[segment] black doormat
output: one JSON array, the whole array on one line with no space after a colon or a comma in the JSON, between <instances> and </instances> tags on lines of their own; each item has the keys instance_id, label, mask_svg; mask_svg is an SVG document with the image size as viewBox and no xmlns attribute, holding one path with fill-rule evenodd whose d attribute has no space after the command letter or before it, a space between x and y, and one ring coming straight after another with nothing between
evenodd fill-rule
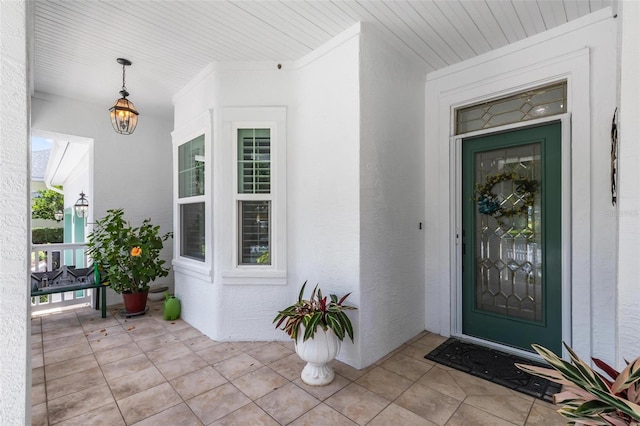
<instances>
[{"instance_id":1,"label":"black doormat","mask_svg":"<svg viewBox=\"0 0 640 426\"><path fill-rule=\"evenodd\" d=\"M551 403L553 394L560 392L561 385L525 372L515 367L515 363L540 366L550 368L550 366L496 350L465 342L455 338L450 338L424 357L425 358L461 371Z\"/></svg>"}]
</instances>

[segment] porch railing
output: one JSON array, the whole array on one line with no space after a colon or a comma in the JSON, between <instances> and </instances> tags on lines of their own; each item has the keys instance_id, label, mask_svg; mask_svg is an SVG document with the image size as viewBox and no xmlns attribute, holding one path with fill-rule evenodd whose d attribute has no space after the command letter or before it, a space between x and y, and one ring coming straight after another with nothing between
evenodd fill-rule
<instances>
[{"instance_id":1,"label":"porch railing","mask_svg":"<svg viewBox=\"0 0 640 426\"><path fill-rule=\"evenodd\" d=\"M90 261L86 253L86 243L61 243L59 244L38 244L32 245L31 256L31 272L37 272L52 271L58 269L62 266L74 266L78 268L87 267ZM68 306L82 304L93 304L95 295L95 289L82 290L32 297L31 302L32 312L35 312Z\"/></svg>"}]
</instances>

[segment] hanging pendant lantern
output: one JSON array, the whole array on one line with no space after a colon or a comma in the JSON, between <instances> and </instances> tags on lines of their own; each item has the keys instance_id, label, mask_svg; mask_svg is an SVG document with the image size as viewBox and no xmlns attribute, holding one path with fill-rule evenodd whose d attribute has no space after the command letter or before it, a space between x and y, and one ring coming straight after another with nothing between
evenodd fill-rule
<instances>
[{"instance_id":1,"label":"hanging pendant lantern","mask_svg":"<svg viewBox=\"0 0 640 426\"><path fill-rule=\"evenodd\" d=\"M88 202L83 191L81 191L80 196L80 197L76 202L74 206L74 208L76 215L80 218L84 218L88 216L89 203Z\"/></svg>"},{"instance_id":2,"label":"hanging pendant lantern","mask_svg":"<svg viewBox=\"0 0 640 426\"><path fill-rule=\"evenodd\" d=\"M123 78L122 89L120 92L123 98L118 99L110 109L110 115L112 124L116 132L125 135L129 135L133 133L137 125L138 117L139 114L132 102L127 99L129 95L125 85L125 67L132 65L131 61L118 57L117 62L122 65L123 70L122 72Z\"/></svg>"}]
</instances>

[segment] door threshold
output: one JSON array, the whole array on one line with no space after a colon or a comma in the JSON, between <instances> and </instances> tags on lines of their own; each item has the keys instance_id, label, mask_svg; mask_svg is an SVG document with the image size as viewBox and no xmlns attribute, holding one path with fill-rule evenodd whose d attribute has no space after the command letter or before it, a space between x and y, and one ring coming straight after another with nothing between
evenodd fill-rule
<instances>
[{"instance_id":1,"label":"door threshold","mask_svg":"<svg viewBox=\"0 0 640 426\"><path fill-rule=\"evenodd\" d=\"M476 337L462 334L452 334L452 336L466 342L473 343L482 346L500 351L509 354L532 360L538 362L547 363L538 353L526 351L521 349Z\"/></svg>"}]
</instances>

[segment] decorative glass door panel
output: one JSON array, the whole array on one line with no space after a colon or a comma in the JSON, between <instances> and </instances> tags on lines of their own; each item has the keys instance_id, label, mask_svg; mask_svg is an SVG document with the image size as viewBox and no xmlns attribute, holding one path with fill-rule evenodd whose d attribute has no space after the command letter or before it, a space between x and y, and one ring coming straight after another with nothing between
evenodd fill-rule
<instances>
[{"instance_id":1,"label":"decorative glass door panel","mask_svg":"<svg viewBox=\"0 0 640 426\"><path fill-rule=\"evenodd\" d=\"M559 352L561 341L561 231L561 169L560 123L476 138L464 139L463 144L463 333L531 351L531 343L539 343Z\"/></svg>"}]
</instances>

